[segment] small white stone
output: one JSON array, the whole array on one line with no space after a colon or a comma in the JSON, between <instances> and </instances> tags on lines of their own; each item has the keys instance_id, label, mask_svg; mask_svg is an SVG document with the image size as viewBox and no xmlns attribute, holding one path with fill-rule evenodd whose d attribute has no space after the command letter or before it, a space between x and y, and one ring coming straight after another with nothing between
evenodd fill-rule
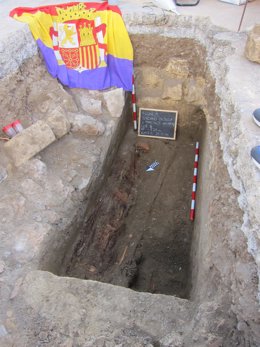
<instances>
[{"instance_id":1,"label":"small white stone","mask_svg":"<svg viewBox=\"0 0 260 347\"><path fill-rule=\"evenodd\" d=\"M82 181L80 183L78 187L78 190L81 191L87 187L90 180L90 177L86 178L82 178Z\"/></svg>"},{"instance_id":2,"label":"small white stone","mask_svg":"<svg viewBox=\"0 0 260 347\"><path fill-rule=\"evenodd\" d=\"M26 238L24 236L20 236L16 242L14 248L16 252L22 252L26 250L26 246L27 242Z\"/></svg>"},{"instance_id":3,"label":"small white stone","mask_svg":"<svg viewBox=\"0 0 260 347\"><path fill-rule=\"evenodd\" d=\"M0 337L3 337L7 335L8 333L4 325L0 325Z\"/></svg>"},{"instance_id":4,"label":"small white stone","mask_svg":"<svg viewBox=\"0 0 260 347\"><path fill-rule=\"evenodd\" d=\"M4 272L5 270L5 262L1 261L0 262L0 274Z\"/></svg>"},{"instance_id":5,"label":"small white stone","mask_svg":"<svg viewBox=\"0 0 260 347\"><path fill-rule=\"evenodd\" d=\"M14 299L17 296L23 281L23 278L22 277L18 279L15 284L12 292L10 296L10 300Z\"/></svg>"},{"instance_id":6,"label":"small white stone","mask_svg":"<svg viewBox=\"0 0 260 347\"><path fill-rule=\"evenodd\" d=\"M7 172L5 168L1 167L0 168L0 183L4 181L7 177Z\"/></svg>"}]
</instances>

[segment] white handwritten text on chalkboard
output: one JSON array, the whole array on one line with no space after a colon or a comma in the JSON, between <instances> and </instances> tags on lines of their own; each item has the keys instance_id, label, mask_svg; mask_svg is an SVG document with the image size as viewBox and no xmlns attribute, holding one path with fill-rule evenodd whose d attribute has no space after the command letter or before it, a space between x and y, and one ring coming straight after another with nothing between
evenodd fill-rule
<instances>
[{"instance_id":1,"label":"white handwritten text on chalkboard","mask_svg":"<svg viewBox=\"0 0 260 347\"><path fill-rule=\"evenodd\" d=\"M175 140L176 136L177 119L178 111L162 110L139 108L139 120L138 135L140 136L160 138Z\"/></svg>"}]
</instances>

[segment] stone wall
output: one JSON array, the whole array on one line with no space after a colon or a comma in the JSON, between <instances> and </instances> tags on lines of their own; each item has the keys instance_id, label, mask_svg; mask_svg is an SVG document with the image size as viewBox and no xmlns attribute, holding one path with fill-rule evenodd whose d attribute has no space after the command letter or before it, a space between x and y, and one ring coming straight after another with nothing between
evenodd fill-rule
<instances>
[{"instance_id":1,"label":"stone wall","mask_svg":"<svg viewBox=\"0 0 260 347\"><path fill-rule=\"evenodd\" d=\"M206 89L212 84L210 77L206 76L205 49L193 40L187 39L173 39L152 35L134 35L131 37L134 48L136 57L135 62L136 95L138 107L143 107L174 110L178 110L178 124L181 126L191 122L195 113L206 107L205 93ZM160 55L154 47L160 47ZM153 41L153 46L150 45Z\"/></svg>"}]
</instances>

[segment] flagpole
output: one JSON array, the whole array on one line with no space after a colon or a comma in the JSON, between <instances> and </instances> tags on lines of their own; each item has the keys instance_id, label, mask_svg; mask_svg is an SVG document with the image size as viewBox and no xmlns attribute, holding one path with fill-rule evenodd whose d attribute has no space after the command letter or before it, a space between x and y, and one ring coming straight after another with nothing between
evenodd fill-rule
<instances>
[{"instance_id":1,"label":"flagpole","mask_svg":"<svg viewBox=\"0 0 260 347\"><path fill-rule=\"evenodd\" d=\"M246 0L243 11L240 22L238 30L239 33L241 27L245 12L248 2L248 0Z\"/></svg>"}]
</instances>

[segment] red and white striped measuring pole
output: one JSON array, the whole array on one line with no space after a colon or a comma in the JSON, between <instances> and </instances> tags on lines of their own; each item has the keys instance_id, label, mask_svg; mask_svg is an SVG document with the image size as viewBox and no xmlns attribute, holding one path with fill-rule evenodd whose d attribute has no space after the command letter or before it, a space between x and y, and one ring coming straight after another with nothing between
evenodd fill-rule
<instances>
[{"instance_id":1,"label":"red and white striped measuring pole","mask_svg":"<svg viewBox=\"0 0 260 347\"><path fill-rule=\"evenodd\" d=\"M194 221L195 217L195 211L196 197L197 183L198 171L199 153L199 142L196 142L195 154L194 167L193 179L192 192L192 196L190 214L190 220L193 221Z\"/></svg>"},{"instance_id":2,"label":"red and white striped measuring pole","mask_svg":"<svg viewBox=\"0 0 260 347\"><path fill-rule=\"evenodd\" d=\"M135 92L134 77L134 73L132 76L132 102L133 112L133 116L134 130L137 130L137 117L136 100Z\"/></svg>"}]
</instances>

